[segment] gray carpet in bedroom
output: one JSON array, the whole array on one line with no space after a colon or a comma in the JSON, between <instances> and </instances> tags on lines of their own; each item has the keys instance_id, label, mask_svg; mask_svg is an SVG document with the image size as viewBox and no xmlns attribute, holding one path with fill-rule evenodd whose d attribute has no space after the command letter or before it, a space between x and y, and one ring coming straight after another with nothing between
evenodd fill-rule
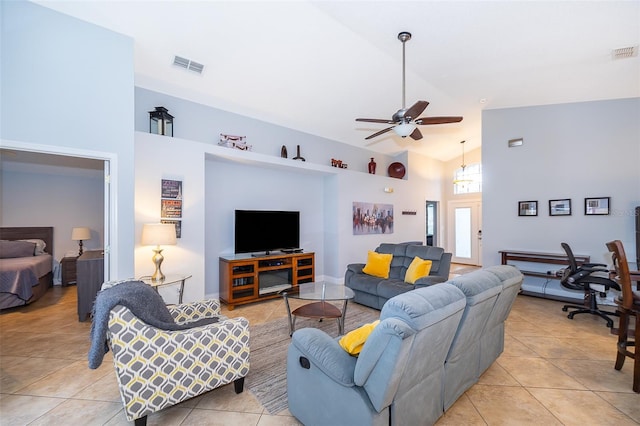
<instances>
[{"instance_id":1,"label":"gray carpet in bedroom","mask_svg":"<svg viewBox=\"0 0 640 426\"><path fill-rule=\"evenodd\" d=\"M286 359L287 351L290 341L287 317L250 327L250 371L245 381L246 386L267 410L271 414L276 414L287 408L286 373ZM345 323L345 332L348 332L364 324L379 319L379 311L353 303L348 305ZM323 330L333 337L339 336L336 320L332 319L321 321L299 317L296 320L296 329L307 327L315 327Z\"/></svg>"}]
</instances>

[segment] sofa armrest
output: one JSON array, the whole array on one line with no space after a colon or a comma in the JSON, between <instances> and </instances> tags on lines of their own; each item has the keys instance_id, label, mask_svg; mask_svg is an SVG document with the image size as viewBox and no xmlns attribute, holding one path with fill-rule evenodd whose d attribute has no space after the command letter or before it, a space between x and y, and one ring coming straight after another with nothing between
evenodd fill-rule
<instances>
[{"instance_id":1,"label":"sofa armrest","mask_svg":"<svg viewBox=\"0 0 640 426\"><path fill-rule=\"evenodd\" d=\"M427 287L435 284L444 282L448 280L448 277L440 276L426 276L420 278L416 280L415 285L416 288L425 287Z\"/></svg>"},{"instance_id":2,"label":"sofa armrest","mask_svg":"<svg viewBox=\"0 0 640 426\"><path fill-rule=\"evenodd\" d=\"M363 263L353 263L355 264L351 264L347 265L347 270L356 273L363 273L363 269L365 266L365 264Z\"/></svg>"},{"instance_id":3,"label":"sofa armrest","mask_svg":"<svg viewBox=\"0 0 640 426\"><path fill-rule=\"evenodd\" d=\"M171 305L167 306L176 323L183 323L196 321L200 319L218 317L225 318L220 316L220 304L218 300L214 299L209 299L196 302L185 303L177 305Z\"/></svg>"},{"instance_id":4,"label":"sofa armrest","mask_svg":"<svg viewBox=\"0 0 640 426\"><path fill-rule=\"evenodd\" d=\"M440 264L437 273L437 275L433 274L436 276L446 277L446 280L448 280L450 272L452 256L452 253L448 252L444 252L440 260Z\"/></svg>"},{"instance_id":5,"label":"sofa armrest","mask_svg":"<svg viewBox=\"0 0 640 426\"><path fill-rule=\"evenodd\" d=\"M354 386L354 372L357 358L350 355L338 344L338 342L322 331L314 328L304 328L294 332L291 343L312 365L316 367L326 375L339 384L349 387Z\"/></svg>"}]
</instances>

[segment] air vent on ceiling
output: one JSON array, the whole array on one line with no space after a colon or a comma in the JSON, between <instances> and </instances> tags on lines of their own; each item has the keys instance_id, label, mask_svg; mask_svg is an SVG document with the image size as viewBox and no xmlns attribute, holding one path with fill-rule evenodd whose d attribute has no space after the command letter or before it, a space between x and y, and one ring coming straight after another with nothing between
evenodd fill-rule
<instances>
[{"instance_id":1,"label":"air vent on ceiling","mask_svg":"<svg viewBox=\"0 0 640 426\"><path fill-rule=\"evenodd\" d=\"M615 59L622 59L627 58L634 57L638 55L638 47L637 45L635 46L627 47L615 49L612 50L612 58Z\"/></svg>"},{"instance_id":2,"label":"air vent on ceiling","mask_svg":"<svg viewBox=\"0 0 640 426\"><path fill-rule=\"evenodd\" d=\"M182 68L201 74L203 70L204 65L191 60L186 58L175 55L173 64Z\"/></svg>"}]
</instances>

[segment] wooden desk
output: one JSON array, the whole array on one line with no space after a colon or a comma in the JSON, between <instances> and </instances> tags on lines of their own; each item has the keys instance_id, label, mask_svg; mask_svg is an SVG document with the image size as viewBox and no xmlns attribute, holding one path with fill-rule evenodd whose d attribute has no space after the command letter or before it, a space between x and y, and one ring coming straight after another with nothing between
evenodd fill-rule
<instances>
[{"instance_id":1,"label":"wooden desk","mask_svg":"<svg viewBox=\"0 0 640 426\"><path fill-rule=\"evenodd\" d=\"M561 285L559 281L562 277L562 272L569 265L568 256L564 253L533 252L518 250L501 250L501 263L506 265L509 264L518 267L525 277L521 290L523 294L540 297L570 302L582 301L583 297L583 293L568 290ZM590 256L584 255L574 255L577 264L590 263Z\"/></svg>"}]
</instances>

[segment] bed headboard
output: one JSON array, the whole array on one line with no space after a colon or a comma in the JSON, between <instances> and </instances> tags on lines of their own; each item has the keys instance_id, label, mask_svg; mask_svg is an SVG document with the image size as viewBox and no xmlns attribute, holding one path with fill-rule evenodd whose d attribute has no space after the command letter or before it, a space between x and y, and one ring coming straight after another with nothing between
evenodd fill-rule
<instances>
[{"instance_id":1,"label":"bed headboard","mask_svg":"<svg viewBox=\"0 0 640 426\"><path fill-rule=\"evenodd\" d=\"M7 240L34 239L42 239L46 244L45 251L53 256L53 251L54 247L53 242L53 227L0 227L0 239Z\"/></svg>"}]
</instances>

